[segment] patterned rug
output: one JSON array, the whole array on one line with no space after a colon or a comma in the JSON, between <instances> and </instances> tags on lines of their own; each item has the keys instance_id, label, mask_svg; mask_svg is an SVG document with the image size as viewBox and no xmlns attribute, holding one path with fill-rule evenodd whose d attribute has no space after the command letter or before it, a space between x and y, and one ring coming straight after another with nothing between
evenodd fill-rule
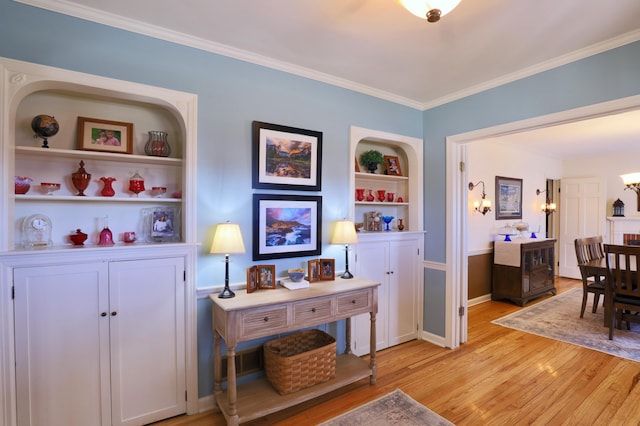
<instances>
[{"instance_id":1,"label":"patterned rug","mask_svg":"<svg viewBox=\"0 0 640 426\"><path fill-rule=\"evenodd\" d=\"M614 329L614 340L608 340L608 328L604 326L604 309L601 302L595 314L591 312L593 301L593 294L589 294L585 311L584 318L579 318L582 298L582 289L573 289L511 314L493 321L492 323L533 334L569 343L635 361L640 362L640 324L631 323L631 331Z\"/></svg>"},{"instance_id":2,"label":"patterned rug","mask_svg":"<svg viewBox=\"0 0 640 426\"><path fill-rule=\"evenodd\" d=\"M322 426L357 426L361 425L374 426L401 425L404 426L429 426L433 425L452 426L453 424L416 401L400 390L398 389L389 394L360 406L330 420L319 424Z\"/></svg>"}]
</instances>

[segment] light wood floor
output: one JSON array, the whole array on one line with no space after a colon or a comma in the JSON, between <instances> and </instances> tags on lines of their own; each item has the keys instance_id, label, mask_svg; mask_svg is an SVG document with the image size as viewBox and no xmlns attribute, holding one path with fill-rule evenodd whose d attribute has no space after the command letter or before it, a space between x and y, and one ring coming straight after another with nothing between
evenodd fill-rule
<instances>
[{"instance_id":1,"label":"light wood floor","mask_svg":"<svg viewBox=\"0 0 640 426\"><path fill-rule=\"evenodd\" d=\"M248 424L253 425L312 425L330 418L398 388L434 411L458 425L640 425L640 386L633 386L634 379L640 372L640 364L591 350L494 325L489 322L521 308L509 303L492 301L469 308L469 341L455 350L444 349L422 341L413 341L378 352L378 384L371 386L364 380L344 389ZM225 425L222 414L209 412L193 416L183 416L160 422L156 426L184 426ZM559 279L557 285L559 292L581 285L579 281ZM589 306L585 315L591 314Z\"/></svg>"}]
</instances>

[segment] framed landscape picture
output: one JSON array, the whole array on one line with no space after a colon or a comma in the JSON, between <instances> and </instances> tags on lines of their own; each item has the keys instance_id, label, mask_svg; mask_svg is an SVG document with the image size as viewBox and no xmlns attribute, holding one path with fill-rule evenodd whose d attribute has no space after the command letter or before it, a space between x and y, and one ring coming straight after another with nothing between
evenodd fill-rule
<instances>
[{"instance_id":1,"label":"framed landscape picture","mask_svg":"<svg viewBox=\"0 0 640 426\"><path fill-rule=\"evenodd\" d=\"M315 191L321 191L322 132L314 131L255 121L253 125L252 182L255 189L277 189Z\"/></svg>"},{"instance_id":2,"label":"framed landscape picture","mask_svg":"<svg viewBox=\"0 0 640 426\"><path fill-rule=\"evenodd\" d=\"M253 260L270 259L319 255L321 251L320 237L321 233L322 196L310 196L259 194L253 194Z\"/></svg>"},{"instance_id":3,"label":"framed landscape picture","mask_svg":"<svg viewBox=\"0 0 640 426\"><path fill-rule=\"evenodd\" d=\"M496 207L495 212L496 216L496 220L513 219L522 219L522 179L497 176L495 177Z\"/></svg>"}]
</instances>

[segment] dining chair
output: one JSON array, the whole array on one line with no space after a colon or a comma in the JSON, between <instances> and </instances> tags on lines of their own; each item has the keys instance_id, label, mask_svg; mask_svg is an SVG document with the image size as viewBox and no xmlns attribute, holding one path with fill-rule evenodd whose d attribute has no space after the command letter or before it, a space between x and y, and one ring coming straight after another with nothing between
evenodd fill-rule
<instances>
[{"instance_id":1,"label":"dining chair","mask_svg":"<svg viewBox=\"0 0 640 426\"><path fill-rule=\"evenodd\" d=\"M574 242L578 266L581 273L583 285L583 294L580 318L583 318L589 292L593 293L594 297L592 313L596 313L600 298L600 295L604 295L606 277L600 274L589 271L584 265L588 262L604 258L603 240L602 236L587 237L575 239Z\"/></svg>"},{"instance_id":2,"label":"dining chair","mask_svg":"<svg viewBox=\"0 0 640 426\"><path fill-rule=\"evenodd\" d=\"M638 271L640 252L640 246L609 245L605 243L604 247L608 274L605 287L605 296L606 310L608 310L609 340L613 339L614 324L620 330L623 321L627 323L628 330L631 322L640 322L640 290L638 286Z\"/></svg>"}]
</instances>

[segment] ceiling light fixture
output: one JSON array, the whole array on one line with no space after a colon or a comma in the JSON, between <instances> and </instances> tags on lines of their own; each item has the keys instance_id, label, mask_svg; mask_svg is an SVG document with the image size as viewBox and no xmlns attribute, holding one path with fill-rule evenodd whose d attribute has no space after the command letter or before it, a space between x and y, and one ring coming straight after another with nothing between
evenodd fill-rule
<instances>
[{"instance_id":1,"label":"ceiling light fixture","mask_svg":"<svg viewBox=\"0 0 640 426\"><path fill-rule=\"evenodd\" d=\"M425 19L429 22L436 22L440 20L440 18L444 16L450 12L459 4L461 0L395 0L412 14L420 18Z\"/></svg>"}]
</instances>

